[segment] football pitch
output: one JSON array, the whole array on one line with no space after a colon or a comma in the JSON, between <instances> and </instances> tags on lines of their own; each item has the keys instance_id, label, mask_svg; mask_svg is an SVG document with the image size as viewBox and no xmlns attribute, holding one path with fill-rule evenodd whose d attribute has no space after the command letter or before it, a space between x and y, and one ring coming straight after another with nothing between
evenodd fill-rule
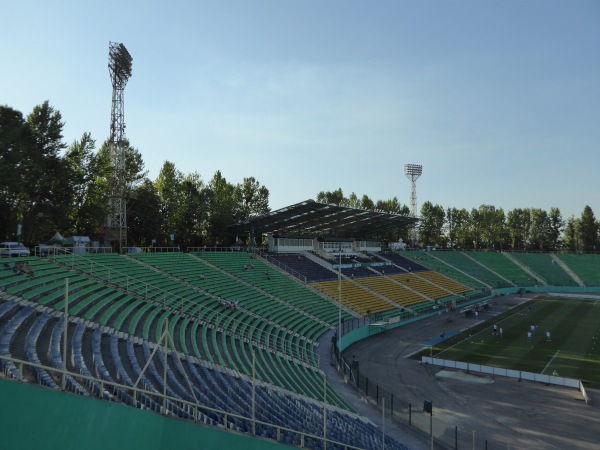
<instances>
[{"instance_id":1,"label":"football pitch","mask_svg":"<svg viewBox=\"0 0 600 450\"><path fill-rule=\"evenodd\" d=\"M421 353L446 359L551 375L556 374L563 377L579 379L594 388L600 388L600 300L553 297L544 297L535 299L437 344L433 348ZM529 339L528 334L533 324L535 330ZM493 325L498 326L495 334ZM550 331L550 341L546 336ZM500 337L500 327L503 333Z\"/></svg>"}]
</instances>

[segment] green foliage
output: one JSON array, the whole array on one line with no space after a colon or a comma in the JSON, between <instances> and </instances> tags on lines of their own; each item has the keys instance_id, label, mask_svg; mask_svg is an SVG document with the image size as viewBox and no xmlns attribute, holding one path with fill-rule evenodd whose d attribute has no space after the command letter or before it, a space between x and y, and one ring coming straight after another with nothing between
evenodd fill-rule
<instances>
[{"instance_id":1,"label":"green foliage","mask_svg":"<svg viewBox=\"0 0 600 450\"><path fill-rule=\"evenodd\" d=\"M421 208L421 217L422 219L419 225L419 241L424 246L433 245L443 243L443 230L445 219L445 210L439 205L434 205L430 202L426 201Z\"/></svg>"},{"instance_id":2,"label":"green foliage","mask_svg":"<svg viewBox=\"0 0 600 450\"><path fill-rule=\"evenodd\" d=\"M22 185L20 172L19 168L27 158L27 148L29 144L29 133L22 113L7 106L0 106L0 175L0 220L0 235L3 239L8 238L13 239L17 229L17 220L19 199L21 195Z\"/></svg>"},{"instance_id":3,"label":"green foliage","mask_svg":"<svg viewBox=\"0 0 600 450\"><path fill-rule=\"evenodd\" d=\"M594 216L592 209L586 204L579 223L579 227L581 235L582 251L596 251L597 247L599 247L599 238L598 234L600 227Z\"/></svg>"},{"instance_id":4,"label":"green foliage","mask_svg":"<svg viewBox=\"0 0 600 450\"><path fill-rule=\"evenodd\" d=\"M555 250L559 249L561 244L560 239L561 231L565 224L559 209L560 208L552 207L550 211L549 218L549 228L548 232L549 234L550 250Z\"/></svg>"},{"instance_id":5,"label":"green foliage","mask_svg":"<svg viewBox=\"0 0 600 450\"><path fill-rule=\"evenodd\" d=\"M58 157L60 151L67 147L62 140L62 130L64 125L60 112L55 110L50 106L47 100L41 105L36 106L27 118L27 124L33 141L32 144L39 154L39 156L54 157Z\"/></svg>"},{"instance_id":6,"label":"green foliage","mask_svg":"<svg viewBox=\"0 0 600 450\"><path fill-rule=\"evenodd\" d=\"M239 199L240 204L239 207L238 219L243 220L253 216L265 214L270 211L268 203L269 199L269 191L266 187L261 185L253 176L248 178L245 178L241 184L237 186L238 193L235 194Z\"/></svg>"},{"instance_id":7,"label":"green foliage","mask_svg":"<svg viewBox=\"0 0 600 450\"><path fill-rule=\"evenodd\" d=\"M162 231L162 235L166 237L173 231L175 231L177 225L176 220L176 215L182 201L181 196L181 191L180 187L183 181L183 174L177 170L172 162L165 161L155 182L155 186L160 199L160 208L163 219Z\"/></svg>"},{"instance_id":8,"label":"green foliage","mask_svg":"<svg viewBox=\"0 0 600 450\"><path fill-rule=\"evenodd\" d=\"M323 203L337 205L349 205L349 201L344 197L342 189L338 188L337 190L332 192L328 191L327 192L323 191L319 192L317 195L316 201Z\"/></svg>"},{"instance_id":9,"label":"green foliage","mask_svg":"<svg viewBox=\"0 0 600 450\"><path fill-rule=\"evenodd\" d=\"M6 207L7 221L10 228L16 229L15 224L20 219L23 224L23 240L27 243L40 241L48 237L58 228L64 229L68 222L65 213L71 205L72 189L68 168L59 152L66 147L62 140L62 118L59 112L53 109L46 100L42 105L36 106L24 121L21 114L7 107L3 107L0 120L2 128L0 134L3 138L0 145L3 163L2 171L3 175L3 202ZM5 237L12 237L10 230L6 229L2 231ZM4 173L11 173L4 179Z\"/></svg>"},{"instance_id":10,"label":"green foliage","mask_svg":"<svg viewBox=\"0 0 600 450\"><path fill-rule=\"evenodd\" d=\"M210 242L214 242L215 245L226 246L233 244L234 239L227 227L233 223L239 212L240 205L238 196L240 191L223 177L220 171L217 171L209 183L207 196L209 207L209 215L207 232Z\"/></svg>"},{"instance_id":11,"label":"green foliage","mask_svg":"<svg viewBox=\"0 0 600 450\"><path fill-rule=\"evenodd\" d=\"M109 159L104 155L95 152L95 141L89 133L84 133L79 141L74 141L68 149L64 157L71 174L71 179L73 191L73 197L68 214L69 222L69 233L76 235L97 236L101 225L108 214L108 189L107 180L109 165Z\"/></svg>"},{"instance_id":12,"label":"green foliage","mask_svg":"<svg viewBox=\"0 0 600 450\"><path fill-rule=\"evenodd\" d=\"M181 185L181 206L177 213L176 218L178 234L178 240L184 247L191 246L199 246L205 243L204 239L206 232L206 224L208 216L207 199L208 195L208 191L197 173L187 174Z\"/></svg>"},{"instance_id":13,"label":"green foliage","mask_svg":"<svg viewBox=\"0 0 600 450\"><path fill-rule=\"evenodd\" d=\"M154 239L156 243L160 243L161 229L163 222L161 207L160 197L154 183L147 179L140 185L135 187L132 192L130 201L127 210L128 240L132 246L136 246L143 247L152 245Z\"/></svg>"}]
</instances>

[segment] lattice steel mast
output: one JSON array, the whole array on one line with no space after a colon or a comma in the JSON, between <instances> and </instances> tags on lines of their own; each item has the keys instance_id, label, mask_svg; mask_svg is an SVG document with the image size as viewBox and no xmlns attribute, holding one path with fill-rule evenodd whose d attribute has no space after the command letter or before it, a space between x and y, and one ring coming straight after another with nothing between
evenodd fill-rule
<instances>
[{"instance_id":1,"label":"lattice steel mast","mask_svg":"<svg viewBox=\"0 0 600 450\"><path fill-rule=\"evenodd\" d=\"M414 164L405 164L404 168L405 170L405 174L411 182L411 215L415 218L417 215L417 207L416 184L416 180L421 176L422 172L422 166ZM413 228L412 237L412 245L414 249L417 241L417 228L416 223Z\"/></svg>"},{"instance_id":2,"label":"lattice steel mast","mask_svg":"<svg viewBox=\"0 0 600 450\"><path fill-rule=\"evenodd\" d=\"M122 253L127 246L126 197L126 155L124 109L124 90L132 69L132 58L123 44L109 41L109 71L113 88L109 145L112 169L108 178L109 190L109 214L106 221L105 238L108 244Z\"/></svg>"}]
</instances>

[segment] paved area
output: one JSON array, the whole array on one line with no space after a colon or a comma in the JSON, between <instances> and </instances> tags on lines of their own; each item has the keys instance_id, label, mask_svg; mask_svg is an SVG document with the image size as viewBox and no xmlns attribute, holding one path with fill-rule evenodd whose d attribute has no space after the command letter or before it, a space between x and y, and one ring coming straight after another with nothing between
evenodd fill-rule
<instances>
[{"instance_id":1,"label":"paved area","mask_svg":"<svg viewBox=\"0 0 600 450\"><path fill-rule=\"evenodd\" d=\"M587 390L593 402L587 406L577 389L547 386L543 384L500 377L494 378L424 365L407 357L423 348L423 343L435 339L441 331L456 333L495 316L527 300L528 296L504 296L493 299L489 309L480 313L478 318L462 318L458 312L446 313L412 324L372 336L353 345L344 352L344 359L352 360L353 354L360 363L361 376L369 376L370 380L376 380L382 390L394 393L395 410L407 409L408 403L412 405L411 421L413 426L407 426L408 414L395 421L385 420L385 431L414 450L431 448L429 433L430 415L422 412L423 400L431 400L433 404L433 431L435 448L484 449L559 449L591 450L600 448L600 392ZM382 422L381 408L376 408L358 396L357 391L342 379L330 362L330 335L324 337L319 348L323 368L332 383L357 410L381 426ZM419 425L424 431L416 430Z\"/></svg>"}]
</instances>

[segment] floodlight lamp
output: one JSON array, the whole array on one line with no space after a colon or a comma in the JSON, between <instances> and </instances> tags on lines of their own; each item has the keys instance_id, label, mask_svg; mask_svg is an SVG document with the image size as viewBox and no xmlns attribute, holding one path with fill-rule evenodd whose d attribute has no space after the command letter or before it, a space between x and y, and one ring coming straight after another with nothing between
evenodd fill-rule
<instances>
[{"instance_id":1,"label":"floodlight lamp","mask_svg":"<svg viewBox=\"0 0 600 450\"><path fill-rule=\"evenodd\" d=\"M405 170L405 174L408 176L414 176L419 177L422 173L422 165L410 164L405 164L404 168Z\"/></svg>"},{"instance_id":2,"label":"floodlight lamp","mask_svg":"<svg viewBox=\"0 0 600 450\"><path fill-rule=\"evenodd\" d=\"M132 71L132 58L125 46L121 43L115 43L111 42L109 45L109 70L114 81L125 83L131 75Z\"/></svg>"}]
</instances>

